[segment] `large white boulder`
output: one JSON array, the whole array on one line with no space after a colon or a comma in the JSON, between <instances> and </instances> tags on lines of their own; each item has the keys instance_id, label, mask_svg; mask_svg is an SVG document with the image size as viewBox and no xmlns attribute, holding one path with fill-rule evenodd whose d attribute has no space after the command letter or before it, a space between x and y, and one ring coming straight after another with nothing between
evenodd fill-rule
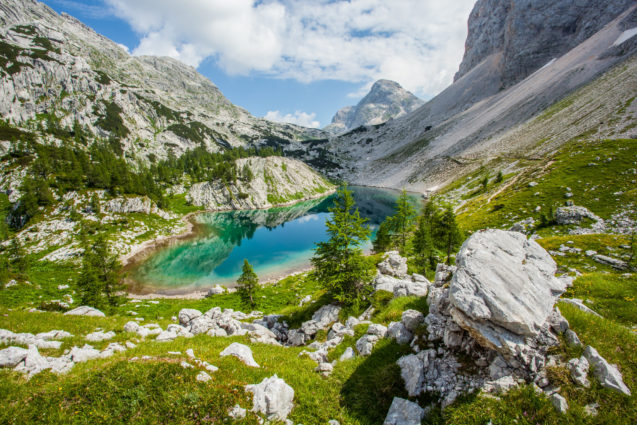
<instances>
[{"instance_id":1,"label":"large white boulder","mask_svg":"<svg viewBox=\"0 0 637 425\"><path fill-rule=\"evenodd\" d=\"M85 339L88 341L94 342L98 342L107 340L111 339L115 337L115 333L112 331L105 332L103 331L97 331L86 335Z\"/></svg>"},{"instance_id":2,"label":"large white boulder","mask_svg":"<svg viewBox=\"0 0 637 425\"><path fill-rule=\"evenodd\" d=\"M266 378L258 384L245 386L246 391L253 393L253 407L252 411L264 414L271 421L285 421L293 408L294 390L280 378L276 374L271 377Z\"/></svg>"},{"instance_id":3,"label":"large white boulder","mask_svg":"<svg viewBox=\"0 0 637 425\"><path fill-rule=\"evenodd\" d=\"M383 425L420 425L425 412L418 404L395 396L391 405Z\"/></svg>"},{"instance_id":4,"label":"large white boulder","mask_svg":"<svg viewBox=\"0 0 637 425\"><path fill-rule=\"evenodd\" d=\"M105 317L105 314L99 310L89 306L81 306L66 312L65 311L64 315L77 315L84 316L101 317Z\"/></svg>"},{"instance_id":5,"label":"large white boulder","mask_svg":"<svg viewBox=\"0 0 637 425\"><path fill-rule=\"evenodd\" d=\"M413 335L405 326L402 322L391 322L388 326L387 334L391 338L395 340L399 344L405 344L409 343L412 339Z\"/></svg>"},{"instance_id":6,"label":"large white boulder","mask_svg":"<svg viewBox=\"0 0 637 425\"><path fill-rule=\"evenodd\" d=\"M493 229L489 229L475 233L464 242L456 258L457 268L450 283L449 296L452 318L483 346L511 355L516 345L523 343L524 338L537 336L552 310L557 298L565 289L565 283L554 276L557 268L556 264L547 252L533 240L527 240L524 234Z\"/></svg>"},{"instance_id":7,"label":"large white boulder","mask_svg":"<svg viewBox=\"0 0 637 425\"><path fill-rule=\"evenodd\" d=\"M223 350L220 354L221 357L232 355L248 366L253 367L260 367L258 363L254 360L253 355L251 350L248 346L235 342L230 345Z\"/></svg>"}]
</instances>

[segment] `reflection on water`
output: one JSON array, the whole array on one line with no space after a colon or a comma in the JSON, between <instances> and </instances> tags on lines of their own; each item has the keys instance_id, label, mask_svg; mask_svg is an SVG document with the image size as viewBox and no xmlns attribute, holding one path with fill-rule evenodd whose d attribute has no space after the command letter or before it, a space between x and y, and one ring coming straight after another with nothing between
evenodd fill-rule
<instances>
[{"instance_id":1,"label":"reflection on water","mask_svg":"<svg viewBox=\"0 0 637 425\"><path fill-rule=\"evenodd\" d=\"M319 200L305 201L290 207L258 210L205 213L195 216L201 230L197 237L187 241L182 241L158 251L131 272L130 277L138 284L159 289L180 289L205 288L217 284L230 284L235 282L240 273L244 257L253 265L261 280L266 280L286 272L302 269L309 266L315 243L326 240L325 221L331 216L327 209L332 206L333 195ZM375 230L385 217L393 213L393 207L399 192L390 190L356 187L352 187L353 195L362 216L369 219L368 223Z\"/></svg>"}]
</instances>

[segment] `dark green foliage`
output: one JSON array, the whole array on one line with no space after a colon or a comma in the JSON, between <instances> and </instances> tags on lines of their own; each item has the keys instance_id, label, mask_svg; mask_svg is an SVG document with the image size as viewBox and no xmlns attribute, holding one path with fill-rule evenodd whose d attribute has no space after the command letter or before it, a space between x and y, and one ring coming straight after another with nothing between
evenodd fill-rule
<instances>
[{"instance_id":1,"label":"dark green foliage","mask_svg":"<svg viewBox=\"0 0 637 425\"><path fill-rule=\"evenodd\" d=\"M40 179L26 178L21 187L22 196L20 197L17 208L11 211L9 220L13 227L20 228L38 213L40 207L45 207L53 204L54 200L47 181Z\"/></svg>"},{"instance_id":2,"label":"dark green foliage","mask_svg":"<svg viewBox=\"0 0 637 425\"><path fill-rule=\"evenodd\" d=\"M397 212L390 218L390 224L396 239L396 244L399 248L400 252L404 253L406 248L407 238L412 226L416 214L416 210L412 204L404 188L397 200L395 208Z\"/></svg>"},{"instance_id":3,"label":"dark green foliage","mask_svg":"<svg viewBox=\"0 0 637 425\"><path fill-rule=\"evenodd\" d=\"M0 140L6 140L14 142L20 141L27 142L35 142L35 137L32 133L24 131L14 127L2 120L0 120Z\"/></svg>"},{"instance_id":4,"label":"dark green foliage","mask_svg":"<svg viewBox=\"0 0 637 425\"><path fill-rule=\"evenodd\" d=\"M11 271L15 274L20 276L24 276L28 272L30 265L29 259L25 252L23 247L21 243L17 238L13 238L9 247L9 262Z\"/></svg>"},{"instance_id":5,"label":"dark green foliage","mask_svg":"<svg viewBox=\"0 0 637 425\"><path fill-rule=\"evenodd\" d=\"M451 264L451 256L452 252L458 249L463 240L463 235L457 224L455 214L451 206L447 206L437 220L433 232L435 239L437 239L437 244L442 245L442 247L446 253L446 260L447 264Z\"/></svg>"},{"instance_id":6,"label":"dark green foliage","mask_svg":"<svg viewBox=\"0 0 637 425\"><path fill-rule=\"evenodd\" d=\"M551 206L546 213L542 213L540 216L540 221L538 225L536 225L536 229L540 229L549 227L554 225L557 224L553 207Z\"/></svg>"},{"instance_id":7,"label":"dark green foliage","mask_svg":"<svg viewBox=\"0 0 637 425\"><path fill-rule=\"evenodd\" d=\"M111 254L108 248L107 240L103 234L98 234L94 241L90 242L83 235L84 241L82 244L84 249L84 254L82 260L82 266L77 284L79 289L81 304L88 305L96 308L115 307L121 303L121 296L117 293L125 288L120 282L120 278L119 274L121 267L116 255Z\"/></svg>"},{"instance_id":8,"label":"dark green foliage","mask_svg":"<svg viewBox=\"0 0 637 425\"><path fill-rule=\"evenodd\" d=\"M125 125L121 116L122 110L120 106L113 102L105 103L105 114L98 119L95 123L95 125L109 132L113 137L121 139L127 137L130 132L128 128Z\"/></svg>"},{"instance_id":9,"label":"dark green foliage","mask_svg":"<svg viewBox=\"0 0 637 425\"><path fill-rule=\"evenodd\" d=\"M495 183L500 183L502 182L504 178L503 176L503 172L500 170L497 175L496 180L495 178Z\"/></svg>"},{"instance_id":10,"label":"dark green foliage","mask_svg":"<svg viewBox=\"0 0 637 425\"><path fill-rule=\"evenodd\" d=\"M259 286L258 281L258 277L247 259L244 259L244 264L242 269L242 273L237 280L237 290L244 304L253 309L256 305L256 293Z\"/></svg>"},{"instance_id":11,"label":"dark green foliage","mask_svg":"<svg viewBox=\"0 0 637 425\"><path fill-rule=\"evenodd\" d=\"M482 190L485 191L488 189L489 181L488 177L486 175L481 182Z\"/></svg>"},{"instance_id":12,"label":"dark green foliage","mask_svg":"<svg viewBox=\"0 0 637 425\"><path fill-rule=\"evenodd\" d=\"M334 202L334 206L328 210L333 214L332 218L326 221L327 233L330 237L328 241L318 243L312 261L316 278L330 293L336 300L344 304L357 304L369 290L369 282L373 275L373 264L363 256L362 251L358 246L368 239L370 232L370 228L364 224L368 219L361 218L358 209L354 210L355 206L351 191L345 186L338 190Z\"/></svg>"},{"instance_id":13,"label":"dark green foliage","mask_svg":"<svg viewBox=\"0 0 637 425\"><path fill-rule=\"evenodd\" d=\"M13 27L12 26L11 30L17 33L29 36L30 35L35 35L36 33L36 28L32 25L17 25Z\"/></svg>"},{"instance_id":14,"label":"dark green foliage","mask_svg":"<svg viewBox=\"0 0 637 425\"><path fill-rule=\"evenodd\" d=\"M93 194L90 201L89 206L91 213L95 214L99 214L101 213L101 209L99 200L96 194Z\"/></svg>"},{"instance_id":15,"label":"dark green foliage","mask_svg":"<svg viewBox=\"0 0 637 425\"><path fill-rule=\"evenodd\" d=\"M389 220L384 220L379 226L379 228L376 234L376 237L373 243L373 249L375 253L382 253L388 251L391 245L390 224Z\"/></svg>"},{"instance_id":16,"label":"dark green foliage","mask_svg":"<svg viewBox=\"0 0 637 425\"><path fill-rule=\"evenodd\" d=\"M10 203L7 195L3 193L0 193L0 241L7 240L9 232L9 228L7 222L8 215L10 211L11 204Z\"/></svg>"},{"instance_id":17,"label":"dark green foliage","mask_svg":"<svg viewBox=\"0 0 637 425\"><path fill-rule=\"evenodd\" d=\"M418 222L413 239L413 248L417 263L420 268L420 272L425 273L428 268L433 269L436 267L435 252L434 243L432 235L432 223L435 212L434 207L432 202L428 202L423 209L423 214L418 218Z\"/></svg>"}]
</instances>

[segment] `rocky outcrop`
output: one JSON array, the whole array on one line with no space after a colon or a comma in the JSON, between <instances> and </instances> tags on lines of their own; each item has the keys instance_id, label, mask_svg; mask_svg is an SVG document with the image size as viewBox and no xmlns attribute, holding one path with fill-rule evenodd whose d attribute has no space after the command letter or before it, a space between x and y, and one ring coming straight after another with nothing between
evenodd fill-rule
<instances>
[{"instance_id":1,"label":"rocky outcrop","mask_svg":"<svg viewBox=\"0 0 637 425\"><path fill-rule=\"evenodd\" d=\"M86 316L101 317L105 317L104 313L99 310L96 309L89 306L81 306L66 312L65 311L64 315L73 315Z\"/></svg>"},{"instance_id":2,"label":"rocky outcrop","mask_svg":"<svg viewBox=\"0 0 637 425\"><path fill-rule=\"evenodd\" d=\"M626 386L620 373L616 365L612 365L598 353L596 349L590 346L587 346L584 351L584 356L592 368L594 375L600 382L602 386L619 392L628 396L632 395L630 389Z\"/></svg>"},{"instance_id":3,"label":"rocky outcrop","mask_svg":"<svg viewBox=\"0 0 637 425\"><path fill-rule=\"evenodd\" d=\"M525 338L537 337L547 320L559 295L565 291L565 283L554 276L557 269L556 264L547 252L534 241L528 240L521 233L496 230L486 230L475 233L463 244L456 258L458 268L451 281L449 296L451 306L450 313L456 323L465 330L483 346L498 351L509 358L518 355L520 347L525 345Z\"/></svg>"},{"instance_id":4,"label":"rocky outcrop","mask_svg":"<svg viewBox=\"0 0 637 425\"><path fill-rule=\"evenodd\" d=\"M162 218L167 219L175 218L175 216L160 209L147 197L119 197L105 202L104 209L109 212L123 214L133 213L154 214Z\"/></svg>"},{"instance_id":5,"label":"rocky outcrop","mask_svg":"<svg viewBox=\"0 0 637 425\"><path fill-rule=\"evenodd\" d=\"M342 133L361 126L381 124L391 119L400 117L411 112L421 106L424 102L405 89L396 82L388 80L378 80L373 84L369 93L356 105L343 108L336 113L331 122L324 130L335 134Z\"/></svg>"},{"instance_id":6,"label":"rocky outcrop","mask_svg":"<svg viewBox=\"0 0 637 425\"><path fill-rule=\"evenodd\" d=\"M264 414L269 421L285 421L294 406L293 402L294 398L294 389L287 384L275 374L271 378L266 378L258 384L245 386L246 391L253 393L253 407L252 411Z\"/></svg>"},{"instance_id":7,"label":"rocky outcrop","mask_svg":"<svg viewBox=\"0 0 637 425\"><path fill-rule=\"evenodd\" d=\"M225 210L245 210L270 208L274 206L287 205L303 200L317 198L328 194L334 190L333 186L309 167L300 161L288 158L278 157L253 157L236 160L236 167L241 173L249 168L252 178L239 178L236 182L229 184L219 181L194 184L189 190L186 199L194 205L203 207L210 211Z\"/></svg>"},{"instance_id":8,"label":"rocky outcrop","mask_svg":"<svg viewBox=\"0 0 637 425\"><path fill-rule=\"evenodd\" d=\"M454 78L454 82L468 73L481 62L491 55L500 55L500 74L501 88L506 88L520 81L551 60L562 55L587 39L616 17L634 3L629 0L618 0L610 2L602 0L584 0L575 2L566 0L557 1L549 0L527 0L512 2L505 2L498 0L479 0L475 5L469 18L469 30L463 59L458 72Z\"/></svg>"}]
</instances>

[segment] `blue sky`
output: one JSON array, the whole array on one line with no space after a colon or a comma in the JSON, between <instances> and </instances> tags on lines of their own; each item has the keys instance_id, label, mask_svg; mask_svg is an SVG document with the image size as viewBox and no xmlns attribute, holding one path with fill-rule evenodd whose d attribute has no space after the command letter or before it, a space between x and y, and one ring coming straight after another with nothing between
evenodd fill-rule
<instances>
[{"instance_id":1,"label":"blue sky","mask_svg":"<svg viewBox=\"0 0 637 425\"><path fill-rule=\"evenodd\" d=\"M105 36L127 47L132 54L167 55L193 66L217 85L229 100L258 116L315 127L329 124L334 113L340 108L357 103L378 78L395 80L421 98L429 99L450 84L462 57L468 16L475 0L340 0L43 0L54 10L72 15Z\"/></svg>"}]
</instances>

